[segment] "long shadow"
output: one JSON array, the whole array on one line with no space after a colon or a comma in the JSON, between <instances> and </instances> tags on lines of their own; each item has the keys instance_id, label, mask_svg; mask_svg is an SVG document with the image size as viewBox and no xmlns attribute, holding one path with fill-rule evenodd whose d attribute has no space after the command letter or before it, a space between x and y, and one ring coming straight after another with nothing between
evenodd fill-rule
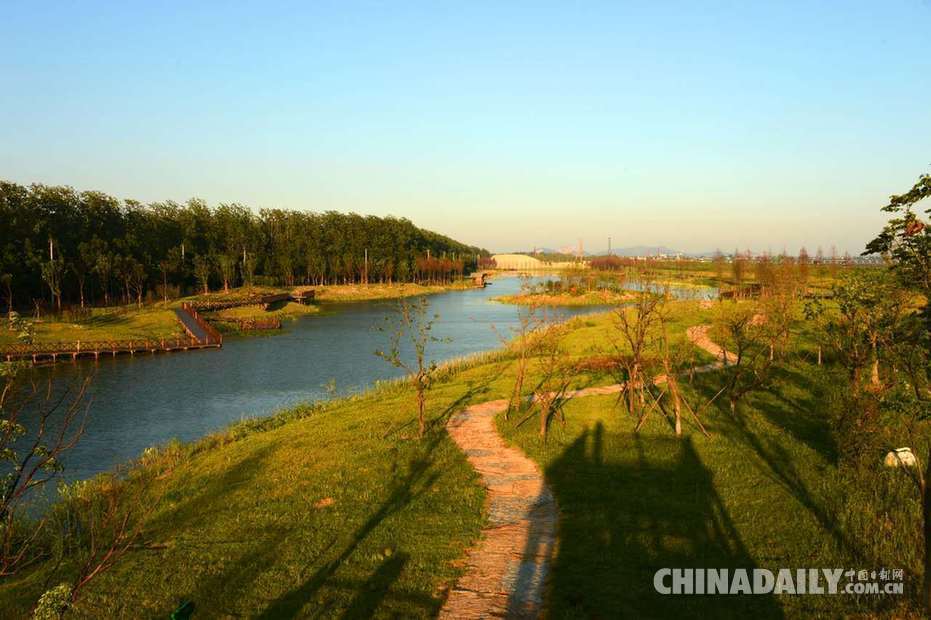
<instances>
[{"instance_id":1,"label":"long shadow","mask_svg":"<svg viewBox=\"0 0 931 620\"><path fill-rule=\"evenodd\" d=\"M342 616L344 620L362 619L372 617L387 594L390 587L398 578L409 560L409 555L398 553L385 560L368 579L365 583L358 587L358 592Z\"/></svg>"},{"instance_id":2,"label":"long shadow","mask_svg":"<svg viewBox=\"0 0 931 620\"><path fill-rule=\"evenodd\" d=\"M710 470L705 467L690 440L656 437L643 441L635 436L606 433L599 422L593 432L586 431L545 470L561 508L559 549L550 580L550 616L591 618L646 617L780 618L784 615L777 599L770 595L662 595L654 590L653 577L659 568L741 568L749 571L758 566L749 554L717 490ZM629 445L611 446L634 441L632 457Z\"/></svg>"},{"instance_id":3,"label":"long shadow","mask_svg":"<svg viewBox=\"0 0 931 620\"><path fill-rule=\"evenodd\" d=\"M425 454L412 464L410 471L403 479L394 483L388 497L353 534L350 540L336 557L319 568L299 586L290 590L271 603L257 618L264 619L294 618L312 598L335 574L373 530L387 518L401 510L413 500L429 490L439 477L439 472L431 471L432 460L431 455L445 436L441 433L434 433L429 441Z\"/></svg>"},{"instance_id":4,"label":"long shadow","mask_svg":"<svg viewBox=\"0 0 931 620\"><path fill-rule=\"evenodd\" d=\"M836 463L838 458L837 445L830 431L829 423L824 411L825 390L808 376L794 368L778 368L775 379L778 384L796 386L801 393L796 397L787 396L785 389L775 389L767 391L766 395L782 404L782 407L767 404L758 408L769 421L790 433L793 437L819 453L832 463ZM757 401L764 400L758 397Z\"/></svg>"},{"instance_id":5,"label":"long shadow","mask_svg":"<svg viewBox=\"0 0 931 620\"><path fill-rule=\"evenodd\" d=\"M869 559L864 554L862 547L848 537L846 533L837 526L837 521L832 513L823 505L809 488L797 467L791 454L779 443L752 430L743 416L738 415L732 418L731 431L726 433L733 439L742 443L754 451L774 478L778 482L817 520L820 525L834 540L837 545L859 562L869 563Z\"/></svg>"}]
</instances>

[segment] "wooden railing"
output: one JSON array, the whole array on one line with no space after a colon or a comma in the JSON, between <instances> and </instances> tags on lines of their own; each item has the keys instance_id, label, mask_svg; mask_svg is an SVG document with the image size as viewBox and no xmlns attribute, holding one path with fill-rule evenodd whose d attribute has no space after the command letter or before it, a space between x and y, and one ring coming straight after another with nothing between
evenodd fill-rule
<instances>
[{"instance_id":1,"label":"wooden railing","mask_svg":"<svg viewBox=\"0 0 931 620\"><path fill-rule=\"evenodd\" d=\"M56 358L60 356L70 356L74 358L83 355L93 355L144 352L167 351L199 347L205 344L190 336L178 336L169 338L153 339L107 340L95 341L51 342L8 345L0 348L0 359L8 361L19 359L44 358Z\"/></svg>"},{"instance_id":2,"label":"wooden railing","mask_svg":"<svg viewBox=\"0 0 931 620\"><path fill-rule=\"evenodd\" d=\"M187 302L182 302L182 309L186 311L192 316L194 320L204 331L206 335L206 340L200 344L218 345L222 347L223 338L219 331L205 320L199 313L197 307Z\"/></svg>"}]
</instances>

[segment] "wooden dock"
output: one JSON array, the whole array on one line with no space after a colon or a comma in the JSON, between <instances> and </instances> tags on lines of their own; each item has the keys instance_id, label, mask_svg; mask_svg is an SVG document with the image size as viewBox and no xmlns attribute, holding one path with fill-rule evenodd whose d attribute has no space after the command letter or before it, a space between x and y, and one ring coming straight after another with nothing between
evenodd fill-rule
<instances>
[{"instance_id":1,"label":"wooden dock","mask_svg":"<svg viewBox=\"0 0 931 620\"><path fill-rule=\"evenodd\" d=\"M76 360L81 357L98 359L102 356L113 356L127 354L133 356L137 354L182 351L194 349L221 348L223 340L222 335L201 317L195 308L185 302L181 308L174 310L187 335L157 339L141 339L18 344L0 348L0 359L7 361L31 361L35 364L42 362L57 362L61 360Z\"/></svg>"}]
</instances>

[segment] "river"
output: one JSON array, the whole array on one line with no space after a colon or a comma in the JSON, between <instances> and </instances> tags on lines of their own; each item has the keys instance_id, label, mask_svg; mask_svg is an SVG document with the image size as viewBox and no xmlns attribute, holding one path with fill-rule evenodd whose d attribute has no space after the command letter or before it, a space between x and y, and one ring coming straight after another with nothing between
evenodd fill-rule
<instances>
[{"instance_id":1,"label":"river","mask_svg":"<svg viewBox=\"0 0 931 620\"><path fill-rule=\"evenodd\" d=\"M377 381L399 376L401 372L373 354L376 349L387 347L388 334L376 329L397 313L397 301L376 301L326 305L321 313L285 322L282 331L270 336L227 337L222 349L157 355L124 356L59 364L48 369L61 384L93 372L89 417L84 437L62 459L67 480L85 479L137 457L145 448L172 440L191 441L243 419L266 416L293 404L334 397L325 385L334 382L339 396L368 389ZM521 281L515 277L495 278L489 287L430 295L430 312L440 315L433 330L435 337L449 340L429 344L430 358L440 361L500 347L499 335L518 323L518 306L493 302L491 297L518 293ZM564 317L604 310L594 306L561 310Z\"/></svg>"}]
</instances>

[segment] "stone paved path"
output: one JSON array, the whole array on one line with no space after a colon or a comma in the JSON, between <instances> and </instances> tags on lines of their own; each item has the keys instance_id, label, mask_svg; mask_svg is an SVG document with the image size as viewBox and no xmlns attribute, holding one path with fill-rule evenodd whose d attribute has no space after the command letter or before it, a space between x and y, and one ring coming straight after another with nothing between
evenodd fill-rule
<instances>
[{"instance_id":1,"label":"stone paved path","mask_svg":"<svg viewBox=\"0 0 931 620\"><path fill-rule=\"evenodd\" d=\"M489 521L478 544L467 553L465 573L452 588L439 618L453 619L496 618L537 618L543 611L546 581L557 541L558 508L554 497L537 465L517 448L508 446L496 431L495 416L506 409L508 400L495 400L471 406L452 416L447 425L448 432L480 475L487 490ZM688 330L688 336L697 346L722 359L724 351L707 336L708 326L696 326ZM625 389L622 384L573 390L566 395L572 398L619 393ZM695 370L710 370L721 367L720 361Z\"/></svg>"},{"instance_id":2,"label":"stone paved path","mask_svg":"<svg viewBox=\"0 0 931 620\"><path fill-rule=\"evenodd\" d=\"M555 500L537 465L516 448L507 446L495 429L495 416L507 407L506 399L472 406L453 416L447 426L451 436L480 475L487 490L489 521L477 546L470 550L467 557L467 570L452 590L440 614L440 618L535 618L540 614L543 603L544 586L556 538L557 509Z\"/></svg>"}]
</instances>

